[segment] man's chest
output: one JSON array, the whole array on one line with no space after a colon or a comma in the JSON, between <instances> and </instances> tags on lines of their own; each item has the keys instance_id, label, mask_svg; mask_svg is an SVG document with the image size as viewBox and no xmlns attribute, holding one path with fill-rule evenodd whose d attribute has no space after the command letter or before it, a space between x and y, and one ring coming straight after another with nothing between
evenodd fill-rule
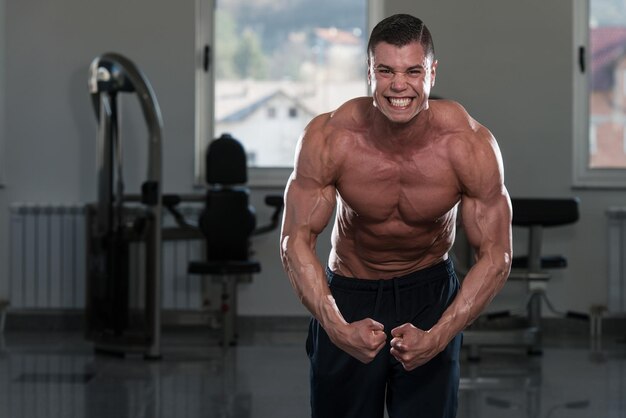
<instances>
[{"instance_id":1,"label":"man's chest","mask_svg":"<svg viewBox=\"0 0 626 418\"><path fill-rule=\"evenodd\" d=\"M374 222L384 222L394 218L408 224L421 224L433 222L449 213L459 201L460 190L457 178L448 160L439 153L417 153L402 155L385 156L379 153L355 153L345 163L337 185L338 192L342 200L355 215Z\"/></svg>"}]
</instances>

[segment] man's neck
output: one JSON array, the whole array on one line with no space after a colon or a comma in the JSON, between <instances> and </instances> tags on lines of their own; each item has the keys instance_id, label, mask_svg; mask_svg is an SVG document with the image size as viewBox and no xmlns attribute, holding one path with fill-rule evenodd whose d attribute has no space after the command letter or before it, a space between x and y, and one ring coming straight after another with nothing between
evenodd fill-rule
<instances>
[{"instance_id":1,"label":"man's neck","mask_svg":"<svg viewBox=\"0 0 626 418\"><path fill-rule=\"evenodd\" d=\"M432 113L429 106L419 112L414 118L407 122L403 123L399 123L391 121L381 112L376 107L372 106L372 114L371 116L373 137L379 140L389 141L390 144L399 145L406 144L417 145L419 138L427 138L431 121Z\"/></svg>"}]
</instances>

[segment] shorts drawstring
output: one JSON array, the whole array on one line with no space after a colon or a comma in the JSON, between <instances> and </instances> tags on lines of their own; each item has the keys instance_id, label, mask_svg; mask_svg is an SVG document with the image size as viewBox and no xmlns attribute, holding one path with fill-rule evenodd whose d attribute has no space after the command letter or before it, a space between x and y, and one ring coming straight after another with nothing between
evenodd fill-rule
<instances>
[{"instance_id":1,"label":"shorts drawstring","mask_svg":"<svg viewBox=\"0 0 626 418\"><path fill-rule=\"evenodd\" d=\"M395 314L396 312L396 322L399 323L400 321L400 293L399 289L398 280L394 278L393 280L392 278L394 290Z\"/></svg>"},{"instance_id":2,"label":"shorts drawstring","mask_svg":"<svg viewBox=\"0 0 626 418\"><path fill-rule=\"evenodd\" d=\"M396 322L400 322L401 317L400 310L400 291L398 281L396 278L390 279L393 285L393 292L395 308L395 316ZM375 304L374 309L374 316L377 317L380 309L384 287L385 280L381 279L378 282Z\"/></svg>"},{"instance_id":3,"label":"shorts drawstring","mask_svg":"<svg viewBox=\"0 0 626 418\"><path fill-rule=\"evenodd\" d=\"M383 288L384 280L380 279L379 281L378 279L378 285L375 304L374 311L374 317L377 317L379 312L381 302L383 293Z\"/></svg>"}]
</instances>

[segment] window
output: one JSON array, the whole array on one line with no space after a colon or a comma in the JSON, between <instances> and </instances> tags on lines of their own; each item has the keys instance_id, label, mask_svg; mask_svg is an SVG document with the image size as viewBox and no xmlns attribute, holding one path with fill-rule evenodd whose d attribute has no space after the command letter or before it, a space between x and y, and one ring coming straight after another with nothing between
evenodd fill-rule
<instances>
[{"instance_id":1,"label":"window","mask_svg":"<svg viewBox=\"0 0 626 418\"><path fill-rule=\"evenodd\" d=\"M382 17L382 0L322 0L315 2L304 0L283 1L251 0L197 0L197 30L196 39L200 70L196 72L196 178L201 182L204 169L202 155L209 141L226 131L242 142L249 155L255 155L249 160L251 184L283 185L292 166L297 141L305 126L315 115L332 110L348 99L368 94L366 75L366 44L371 25Z\"/></svg>"},{"instance_id":2,"label":"window","mask_svg":"<svg viewBox=\"0 0 626 418\"><path fill-rule=\"evenodd\" d=\"M574 93L575 137L574 182L576 186L601 187L626 187L626 0L587 0L575 4L575 31L578 63L576 67Z\"/></svg>"}]
</instances>

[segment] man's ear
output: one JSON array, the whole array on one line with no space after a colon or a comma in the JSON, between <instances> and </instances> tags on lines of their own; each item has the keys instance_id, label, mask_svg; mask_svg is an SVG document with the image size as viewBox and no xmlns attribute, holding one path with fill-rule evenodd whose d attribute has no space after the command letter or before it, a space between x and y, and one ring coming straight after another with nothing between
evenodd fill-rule
<instances>
[{"instance_id":1,"label":"man's ear","mask_svg":"<svg viewBox=\"0 0 626 418\"><path fill-rule=\"evenodd\" d=\"M436 73L438 62L439 61L435 60L434 61L431 66L431 88L435 85Z\"/></svg>"}]
</instances>

